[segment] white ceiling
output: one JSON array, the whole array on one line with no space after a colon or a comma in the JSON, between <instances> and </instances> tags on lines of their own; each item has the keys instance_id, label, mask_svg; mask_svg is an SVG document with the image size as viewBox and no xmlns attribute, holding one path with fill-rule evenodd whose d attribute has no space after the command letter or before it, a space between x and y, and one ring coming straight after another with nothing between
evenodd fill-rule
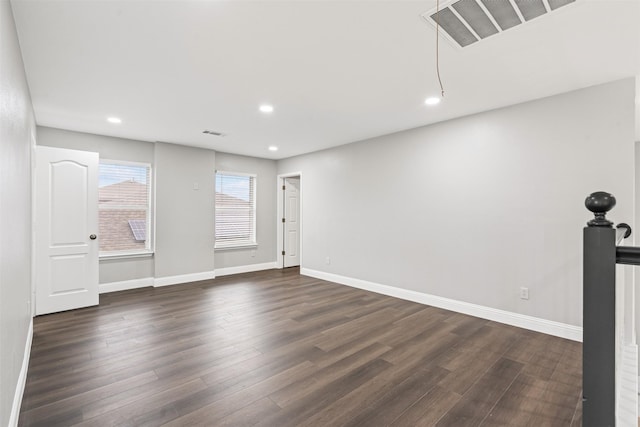
<instances>
[{"instance_id":1,"label":"white ceiling","mask_svg":"<svg viewBox=\"0 0 640 427\"><path fill-rule=\"evenodd\" d=\"M425 97L440 94L435 71L435 29L420 19L420 14L435 7L435 1L172 1L12 0L12 4L38 125L151 141L162 141L266 158L283 158L640 74L640 0L581 0L461 50L441 38L440 63L446 98L436 108L423 105ZM257 111L260 103L274 104L275 110L270 116ZM117 126L106 122L107 116L118 116L124 121ZM223 132L228 136L218 137L202 134L205 129ZM275 154L266 149L270 144L281 148Z\"/></svg>"}]
</instances>

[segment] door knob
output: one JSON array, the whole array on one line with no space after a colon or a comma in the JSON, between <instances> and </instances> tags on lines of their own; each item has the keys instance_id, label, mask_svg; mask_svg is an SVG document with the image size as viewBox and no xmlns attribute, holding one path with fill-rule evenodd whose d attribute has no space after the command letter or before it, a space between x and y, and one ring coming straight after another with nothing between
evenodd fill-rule
<instances>
[{"instance_id":1,"label":"door knob","mask_svg":"<svg viewBox=\"0 0 640 427\"><path fill-rule=\"evenodd\" d=\"M94 240L98 237L94 234L92 234L88 237L92 240Z\"/></svg>"}]
</instances>

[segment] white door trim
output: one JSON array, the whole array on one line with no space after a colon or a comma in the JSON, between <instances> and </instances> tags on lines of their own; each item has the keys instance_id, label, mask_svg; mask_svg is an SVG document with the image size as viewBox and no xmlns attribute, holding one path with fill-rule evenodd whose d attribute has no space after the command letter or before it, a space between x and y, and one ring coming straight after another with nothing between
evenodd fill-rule
<instances>
[{"instance_id":1,"label":"white door trim","mask_svg":"<svg viewBox=\"0 0 640 427\"><path fill-rule=\"evenodd\" d=\"M276 182L277 188L277 218L276 216L277 224L276 264L278 269L282 269L284 264L284 259L282 255L283 245L283 227L282 220L284 213L283 207L284 201L282 187L285 178L294 177L300 177L300 212L300 228L299 232L300 244L299 248L300 256L300 265L302 268L303 262L303 246L304 220L303 209L304 187L304 181L302 172L292 172L290 173L278 174Z\"/></svg>"},{"instance_id":2,"label":"white door trim","mask_svg":"<svg viewBox=\"0 0 640 427\"><path fill-rule=\"evenodd\" d=\"M36 267L36 211L35 207L37 202L36 195L36 159L37 153L36 134L36 130L34 129L31 134L31 278L30 301L30 314L32 318L35 316L36 286L36 276L37 272Z\"/></svg>"},{"instance_id":3,"label":"white door trim","mask_svg":"<svg viewBox=\"0 0 640 427\"><path fill-rule=\"evenodd\" d=\"M287 177L283 179L284 187L284 213L283 218L286 220L283 223L284 230L282 235L285 255L283 265L284 268L300 266L300 252L299 254L300 238L299 230L300 222L300 176L294 177Z\"/></svg>"}]
</instances>

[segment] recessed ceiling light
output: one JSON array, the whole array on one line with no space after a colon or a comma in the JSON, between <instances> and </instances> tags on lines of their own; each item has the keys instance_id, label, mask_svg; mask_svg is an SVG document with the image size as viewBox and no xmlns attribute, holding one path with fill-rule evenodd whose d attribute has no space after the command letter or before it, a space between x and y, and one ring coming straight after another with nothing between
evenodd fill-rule
<instances>
[{"instance_id":1,"label":"recessed ceiling light","mask_svg":"<svg viewBox=\"0 0 640 427\"><path fill-rule=\"evenodd\" d=\"M439 104L441 102L441 98L437 97L430 97L425 100L425 104L431 106Z\"/></svg>"},{"instance_id":2,"label":"recessed ceiling light","mask_svg":"<svg viewBox=\"0 0 640 427\"><path fill-rule=\"evenodd\" d=\"M272 152L278 151L278 147L274 146L270 146L268 147L269 151L274 151Z\"/></svg>"},{"instance_id":3,"label":"recessed ceiling light","mask_svg":"<svg viewBox=\"0 0 640 427\"><path fill-rule=\"evenodd\" d=\"M274 107L272 105L266 104L264 104L259 107L259 110L264 113L270 113L274 111Z\"/></svg>"},{"instance_id":4,"label":"recessed ceiling light","mask_svg":"<svg viewBox=\"0 0 640 427\"><path fill-rule=\"evenodd\" d=\"M111 117L107 118L108 123L119 124L123 121L120 118L116 117Z\"/></svg>"}]
</instances>

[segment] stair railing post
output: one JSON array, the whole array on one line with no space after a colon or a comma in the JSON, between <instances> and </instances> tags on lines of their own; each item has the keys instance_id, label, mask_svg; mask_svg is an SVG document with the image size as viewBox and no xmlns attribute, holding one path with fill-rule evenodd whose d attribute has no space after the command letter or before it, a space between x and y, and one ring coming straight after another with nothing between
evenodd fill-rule
<instances>
[{"instance_id":1,"label":"stair railing post","mask_svg":"<svg viewBox=\"0 0 640 427\"><path fill-rule=\"evenodd\" d=\"M606 219L606 213L615 206L616 200L612 195L604 192L594 192L585 201L585 206L596 215L584 228L583 255L583 427L603 427L615 425L615 298L616 232L611 221Z\"/></svg>"}]
</instances>

